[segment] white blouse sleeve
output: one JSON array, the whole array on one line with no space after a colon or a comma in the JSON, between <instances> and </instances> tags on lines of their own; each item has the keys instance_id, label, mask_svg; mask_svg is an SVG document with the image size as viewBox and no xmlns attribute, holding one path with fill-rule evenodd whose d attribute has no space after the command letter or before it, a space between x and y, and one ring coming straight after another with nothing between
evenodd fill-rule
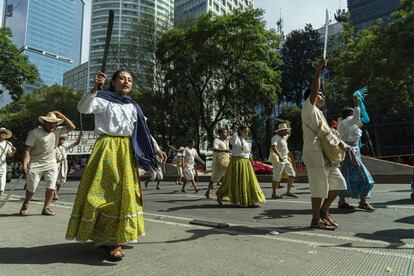
<instances>
[{"instance_id":1,"label":"white blouse sleeve","mask_svg":"<svg viewBox=\"0 0 414 276\"><path fill-rule=\"evenodd\" d=\"M159 146L157 142L151 134L151 138L155 146L156 151L160 150Z\"/></svg>"},{"instance_id":2,"label":"white blouse sleeve","mask_svg":"<svg viewBox=\"0 0 414 276\"><path fill-rule=\"evenodd\" d=\"M356 107L355 109L354 107L354 111L352 116L351 119L349 119L346 123L347 126L350 127L357 124L359 122L360 118L360 107Z\"/></svg>"},{"instance_id":3,"label":"white blouse sleeve","mask_svg":"<svg viewBox=\"0 0 414 276\"><path fill-rule=\"evenodd\" d=\"M107 106L108 102L99 98L96 97L96 92L95 94L89 93L91 92L86 92L82 97L77 106L79 112L85 114L92 114L90 113L96 114L104 112L106 106Z\"/></svg>"},{"instance_id":4,"label":"white blouse sleeve","mask_svg":"<svg viewBox=\"0 0 414 276\"><path fill-rule=\"evenodd\" d=\"M241 142L239 138L238 140L238 133L236 132L234 133L233 134L230 139L230 141L229 141L232 146L241 146Z\"/></svg>"}]
</instances>

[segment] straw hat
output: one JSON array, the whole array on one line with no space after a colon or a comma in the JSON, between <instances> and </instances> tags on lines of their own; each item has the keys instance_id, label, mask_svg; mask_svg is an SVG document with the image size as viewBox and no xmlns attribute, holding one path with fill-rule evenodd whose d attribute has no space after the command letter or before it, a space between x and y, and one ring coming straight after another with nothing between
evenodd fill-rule
<instances>
[{"instance_id":1,"label":"straw hat","mask_svg":"<svg viewBox=\"0 0 414 276\"><path fill-rule=\"evenodd\" d=\"M57 123L58 125L62 123L63 123L64 120L57 117L53 112L49 112L46 116L39 116L38 119L43 125L46 122L53 123Z\"/></svg>"},{"instance_id":2,"label":"straw hat","mask_svg":"<svg viewBox=\"0 0 414 276\"><path fill-rule=\"evenodd\" d=\"M1 127L0 130L0 132L5 132L6 134L6 139L10 139L12 136L12 132L9 130L3 127Z\"/></svg>"},{"instance_id":3,"label":"straw hat","mask_svg":"<svg viewBox=\"0 0 414 276\"><path fill-rule=\"evenodd\" d=\"M178 150L180 153L180 151L184 151L185 148L184 147L180 147Z\"/></svg>"},{"instance_id":4,"label":"straw hat","mask_svg":"<svg viewBox=\"0 0 414 276\"><path fill-rule=\"evenodd\" d=\"M278 124L278 129L274 132L278 132L282 130L289 130L291 129L288 125L287 123L282 123Z\"/></svg>"}]
</instances>

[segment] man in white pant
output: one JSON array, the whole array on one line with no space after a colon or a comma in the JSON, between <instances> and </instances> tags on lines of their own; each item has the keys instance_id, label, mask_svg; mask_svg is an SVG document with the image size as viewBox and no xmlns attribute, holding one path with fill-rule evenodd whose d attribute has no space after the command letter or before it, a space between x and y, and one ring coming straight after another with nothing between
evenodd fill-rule
<instances>
[{"instance_id":1,"label":"man in white pant","mask_svg":"<svg viewBox=\"0 0 414 276\"><path fill-rule=\"evenodd\" d=\"M30 131L26 140L23 155L23 171L26 175L27 182L26 197L19 213L22 217L27 215L29 202L35 192L42 177L44 177L46 189L44 206L42 211L42 215L52 216L56 214L49 206L54 194L58 172L58 168L56 160L56 149L58 145L59 137L75 129L75 126L68 118L58 111L50 112L45 116L40 116L39 120L43 125ZM67 125L64 127L59 127L57 126L63 122Z\"/></svg>"},{"instance_id":2,"label":"man in white pant","mask_svg":"<svg viewBox=\"0 0 414 276\"><path fill-rule=\"evenodd\" d=\"M296 198L298 196L291 191L292 186L296 175L295 171L292 165L289 160L289 151L287 141L291 128L285 123L280 123L276 131L276 135L272 138L271 145L271 151L269 159L272 163L273 169L272 192L272 198L275 199L282 198L282 195L277 194L276 189L280 184L282 177L283 173L286 172L288 176L287 185L287 196Z\"/></svg>"},{"instance_id":3,"label":"man in white pant","mask_svg":"<svg viewBox=\"0 0 414 276\"><path fill-rule=\"evenodd\" d=\"M1 126L0 131L0 198L1 198L4 192L6 183L7 167L6 159L8 155L10 157L14 156L16 149L7 139L10 139L12 136L12 132L9 130Z\"/></svg>"},{"instance_id":4,"label":"man in white pant","mask_svg":"<svg viewBox=\"0 0 414 276\"><path fill-rule=\"evenodd\" d=\"M68 174L68 167L67 154L69 150L77 146L81 143L82 137L82 132L81 130L77 139L74 143L68 144L64 144L66 140L64 136L60 137L59 140L58 146L56 150L56 157L58 165L58 175L56 183L56 188L54 194L53 200L59 200L58 194L61 187L66 183L66 179Z\"/></svg>"}]
</instances>

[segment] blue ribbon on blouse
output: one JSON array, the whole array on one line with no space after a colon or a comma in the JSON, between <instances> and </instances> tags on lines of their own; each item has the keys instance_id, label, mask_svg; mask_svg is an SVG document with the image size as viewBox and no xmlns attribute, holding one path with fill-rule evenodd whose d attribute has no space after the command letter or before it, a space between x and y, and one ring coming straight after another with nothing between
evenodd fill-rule
<instances>
[{"instance_id":1,"label":"blue ribbon on blouse","mask_svg":"<svg viewBox=\"0 0 414 276\"><path fill-rule=\"evenodd\" d=\"M140 106L129 96L122 96L114 92L106 91L98 91L96 97L104 99L110 102L121 104L133 104L137 112L137 120L134 124L134 129L131 140L132 144L133 153L135 158L137 167L142 167L144 170L149 171L158 167L156 160L156 147L152 138L150 131L146 122L146 119Z\"/></svg>"},{"instance_id":2,"label":"blue ribbon on blouse","mask_svg":"<svg viewBox=\"0 0 414 276\"><path fill-rule=\"evenodd\" d=\"M368 86L367 86L355 91L353 95L358 97L359 107L360 107L361 115L360 121L363 123L369 123L370 121L370 119L365 106L364 99L368 94Z\"/></svg>"}]
</instances>

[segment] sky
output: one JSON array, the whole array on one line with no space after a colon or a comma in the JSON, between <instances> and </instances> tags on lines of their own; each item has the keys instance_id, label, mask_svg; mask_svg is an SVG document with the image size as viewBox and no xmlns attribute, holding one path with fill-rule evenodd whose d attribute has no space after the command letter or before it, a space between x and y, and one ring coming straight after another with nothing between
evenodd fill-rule
<instances>
[{"instance_id":1,"label":"sky","mask_svg":"<svg viewBox=\"0 0 414 276\"><path fill-rule=\"evenodd\" d=\"M314 29L322 27L325 21L325 10L328 9L330 15L330 19L333 19L333 15L336 10L340 8L343 9L347 9L347 0L254 0L255 7L265 9L265 14L264 18L268 27L276 28L276 23L279 18L281 13L283 21L283 30L286 35L293 30L302 29L307 23L311 23Z\"/></svg>"},{"instance_id":2,"label":"sky","mask_svg":"<svg viewBox=\"0 0 414 276\"><path fill-rule=\"evenodd\" d=\"M287 35L290 31L303 28L306 23L311 23L315 29L323 26L324 22L325 9L328 9L331 18L333 18L333 13L340 7L346 10L346 0L254 0L255 7L265 9L265 14L264 18L269 28L275 28L277 20L279 19L281 12L283 20L283 31ZM85 4L84 25L84 31L82 55L82 62L87 62L89 55L90 22L91 12L91 4L92 0L84 0ZM1 11L4 1L4 0L0 0L0 9Z\"/></svg>"},{"instance_id":3,"label":"sky","mask_svg":"<svg viewBox=\"0 0 414 276\"><path fill-rule=\"evenodd\" d=\"M347 9L346 0L254 0L255 7L265 9L265 14L264 18L269 28L276 28L276 23L279 18L281 12L283 20L283 30L286 35L293 30L298 29L302 29L306 23L311 23L314 28L319 28L323 26L325 21L325 9L328 9L331 19L335 11L340 7L343 9ZM90 25L90 20L91 0L85 0L84 34L83 47L82 62L88 61L89 49Z\"/></svg>"}]
</instances>

